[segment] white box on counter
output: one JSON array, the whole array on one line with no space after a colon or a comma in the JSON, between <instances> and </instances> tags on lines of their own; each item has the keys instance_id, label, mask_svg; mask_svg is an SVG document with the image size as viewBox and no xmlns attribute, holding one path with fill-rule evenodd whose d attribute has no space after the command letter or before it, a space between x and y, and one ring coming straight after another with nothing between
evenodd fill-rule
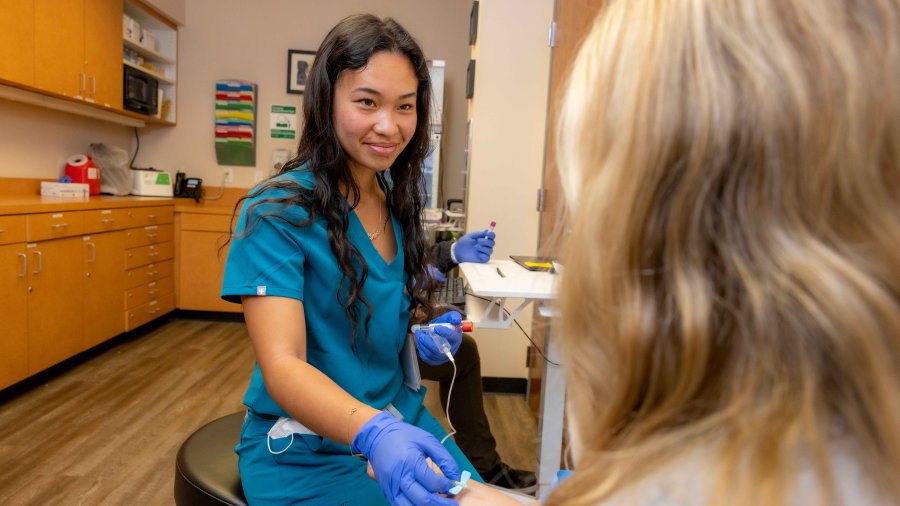
<instances>
[{"instance_id":1,"label":"white box on counter","mask_svg":"<svg viewBox=\"0 0 900 506\"><path fill-rule=\"evenodd\" d=\"M138 170L132 170L133 181L131 194L141 196L173 197L173 187L170 173L162 171Z\"/></svg>"},{"instance_id":2,"label":"white box on counter","mask_svg":"<svg viewBox=\"0 0 900 506\"><path fill-rule=\"evenodd\" d=\"M86 183L66 183L41 181L41 196L58 197L89 198L89 185Z\"/></svg>"}]
</instances>

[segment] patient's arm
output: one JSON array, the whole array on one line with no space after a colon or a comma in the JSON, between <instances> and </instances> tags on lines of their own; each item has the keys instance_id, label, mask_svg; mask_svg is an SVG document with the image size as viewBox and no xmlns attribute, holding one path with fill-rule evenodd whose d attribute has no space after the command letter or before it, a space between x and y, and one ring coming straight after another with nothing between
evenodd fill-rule
<instances>
[{"instance_id":1,"label":"patient's arm","mask_svg":"<svg viewBox=\"0 0 900 506\"><path fill-rule=\"evenodd\" d=\"M462 506L521 506L523 503L504 493L497 488L488 486L470 479L465 488L458 494L452 497ZM540 506L540 501L534 501L528 504L534 506Z\"/></svg>"}]
</instances>

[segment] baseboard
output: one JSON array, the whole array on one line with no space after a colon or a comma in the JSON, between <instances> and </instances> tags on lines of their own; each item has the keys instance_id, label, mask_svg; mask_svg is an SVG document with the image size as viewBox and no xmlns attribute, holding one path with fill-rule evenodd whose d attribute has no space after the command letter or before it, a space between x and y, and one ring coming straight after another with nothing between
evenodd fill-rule
<instances>
[{"instance_id":1,"label":"baseboard","mask_svg":"<svg viewBox=\"0 0 900 506\"><path fill-rule=\"evenodd\" d=\"M518 394L525 395L528 381L524 378L493 377L483 377L482 380L484 393Z\"/></svg>"}]
</instances>

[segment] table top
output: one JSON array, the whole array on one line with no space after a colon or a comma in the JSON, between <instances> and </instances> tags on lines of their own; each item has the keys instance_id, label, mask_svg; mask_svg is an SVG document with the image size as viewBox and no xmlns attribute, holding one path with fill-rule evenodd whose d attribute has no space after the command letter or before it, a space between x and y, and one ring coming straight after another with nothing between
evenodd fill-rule
<instances>
[{"instance_id":1,"label":"table top","mask_svg":"<svg viewBox=\"0 0 900 506\"><path fill-rule=\"evenodd\" d=\"M475 295L485 297L510 297L540 300L547 300L555 298L556 286L558 276L548 272L530 271L511 260L492 260L486 263L461 263L459 267L462 274L466 279L470 290Z\"/></svg>"}]
</instances>

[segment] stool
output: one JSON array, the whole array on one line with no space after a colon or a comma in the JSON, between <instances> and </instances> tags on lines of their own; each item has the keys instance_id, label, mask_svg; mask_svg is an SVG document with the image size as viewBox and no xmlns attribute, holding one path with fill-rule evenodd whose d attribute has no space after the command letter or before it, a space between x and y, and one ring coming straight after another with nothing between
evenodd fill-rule
<instances>
[{"instance_id":1,"label":"stool","mask_svg":"<svg viewBox=\"0 0 900 506\"><path fill-rule=\"evenodd\" d=\"M238 458L233 449L238 441L245 412L239 412L216 419L195 431L181 446L177 455L174 491L175 504L181 506L218 506L225 505L248 506L243 492L238 467Z\"/></svg>"}]
</instances>

